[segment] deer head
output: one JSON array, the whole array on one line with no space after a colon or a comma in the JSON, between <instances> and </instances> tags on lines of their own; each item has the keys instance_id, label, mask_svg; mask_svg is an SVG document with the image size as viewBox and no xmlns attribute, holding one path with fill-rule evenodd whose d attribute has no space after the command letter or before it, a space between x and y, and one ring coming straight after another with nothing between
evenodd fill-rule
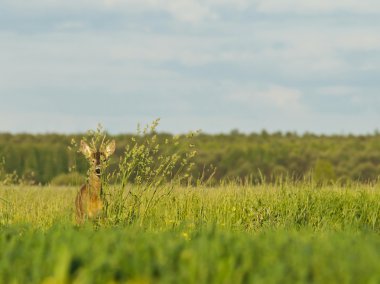
<instances>
[{"instance_id":1,"label":"deer head","mask_svg":"<svg viewBox=\"0 0 380 284\"><path fill-rule=\"evenodd\" d=\"M106 144L102 143L98 151L95 147L91 147L83 140L82 139L80 146L80 152L83 153L85 157L86 157L90 164L90 173L94 173L96 176L100 177L101 175L101 171L104 165L105 161L107 161L110 156L114 153L115 149L115 140L113 140Z\"/></svg>"}]
</instances>

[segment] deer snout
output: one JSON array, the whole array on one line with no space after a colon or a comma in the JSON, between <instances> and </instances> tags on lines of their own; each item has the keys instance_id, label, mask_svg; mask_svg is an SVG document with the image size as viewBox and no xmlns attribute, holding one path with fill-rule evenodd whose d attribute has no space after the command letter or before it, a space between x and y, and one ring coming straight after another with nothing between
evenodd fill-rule
<instances>
[{"instance_id":1,"label":"deer snout","mask_svg":"<svg viewBox=\"0 0 380 284\"><path fill-rule=\"evenodd\" d=\"M100 165L97 165L95 168L95 173L98 175L100 175L101 171L101 169Z\"/></svg>"}]
</instances>

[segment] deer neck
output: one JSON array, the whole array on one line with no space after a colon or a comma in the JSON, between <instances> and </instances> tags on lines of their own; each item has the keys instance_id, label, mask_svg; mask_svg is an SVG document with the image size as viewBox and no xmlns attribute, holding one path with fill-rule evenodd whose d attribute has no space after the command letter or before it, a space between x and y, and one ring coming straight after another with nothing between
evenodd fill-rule
<instances>
[{"instance_id":1,"label":"deer neck","mask_svg":"<svg viewBox=\"0 0 380 284\"><path fill-rule=\"evenodd\" d=\"M90 190L91 195L94 195L99 196L101 192L102 188L102 184L101 177L94 173L89 175L88 183Z\"/></svg>"}]
</instances>

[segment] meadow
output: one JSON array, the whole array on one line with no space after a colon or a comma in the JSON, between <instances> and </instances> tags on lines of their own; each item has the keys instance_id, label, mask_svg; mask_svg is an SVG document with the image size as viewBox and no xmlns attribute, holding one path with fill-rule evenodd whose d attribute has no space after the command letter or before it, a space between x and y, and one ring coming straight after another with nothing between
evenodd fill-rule
<instances>
[{"instance_id":1,"label":"meadow","mask_svg":"<svg viewBox=\"0 0 380 284\"><path fill-rule=\"evenodd\" d=\"M148 198L142 198L137 207L127 198L115 217L111 213L105 218L89 221L77 227L74 216L74 200L78 187L59 187L1 186L0 191L0 283L339 283L378 283L380 279L380 236L380 197L379 184L322 185L304 181L272 184L248 185L232 183L215 187L199 186L175 187L170 193L147 208Z\"/></svg>"},{"instance_id":2,"label":"meadow","mask_svg":"<svg viewBox=\"0 0 380 284\"><path fill-rule=\"evenodd\" d=\"M321 161L324 171L316 170L316 174L293 175L286 172L278 173L269 179L265 171L257 170L256 176L249 175L245 178L235 174L233 179L217 177L218 173L206 164L197 175L197 157L203 155L194 146L195 135L161 137L155 134L157 120L126 142L113 161L106 159L98 164L105 170L100 174L103 187L98 193L104 207L96 218L84 220L76 218L74 201L80 186L59 186L52 182L34 186L16 172L8 171L4 162L0 179L0 283L380 283L380 183L375 180L341 180L332 178L330 166ZM103 130L99 128L80 141L73 140L70 146L78 156L87 156L88 176L95 172L93 153L105 145L113 145ZM74 165L73 174L76 185L86 181L77 171L78 165ZM60 155L47 155L51 158L58 159ZM42 159L35 159L47 168ZM230 160L237 164L237 157ZM68 176L60 176L63 182Z\"/></svg>"}]
</instances>

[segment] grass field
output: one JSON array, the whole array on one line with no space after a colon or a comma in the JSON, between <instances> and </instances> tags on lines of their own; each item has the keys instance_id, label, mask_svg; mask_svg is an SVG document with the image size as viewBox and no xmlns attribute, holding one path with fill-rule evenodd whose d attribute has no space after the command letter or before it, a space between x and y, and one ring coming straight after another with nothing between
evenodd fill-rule
<instances>
[{"instance_id":1,"label":"grass field","mask_svg":"<svg viewBox=\"0 0 380 284\"><path fill-rule=\"evenodd\" d=\"M380 193L378 185L352 185L346 188L331 186L319 187L306 183L252 186L227 185L215 188L177 188L145 212L143 203L137 208L127 203L119 213L117 222L111 218L90 222L80 227L76 226L74 216L74 200L77 188L41 187L4 187L0 189L0 283L222 283L380 283Z\"/></svg>"}]
</instances>

